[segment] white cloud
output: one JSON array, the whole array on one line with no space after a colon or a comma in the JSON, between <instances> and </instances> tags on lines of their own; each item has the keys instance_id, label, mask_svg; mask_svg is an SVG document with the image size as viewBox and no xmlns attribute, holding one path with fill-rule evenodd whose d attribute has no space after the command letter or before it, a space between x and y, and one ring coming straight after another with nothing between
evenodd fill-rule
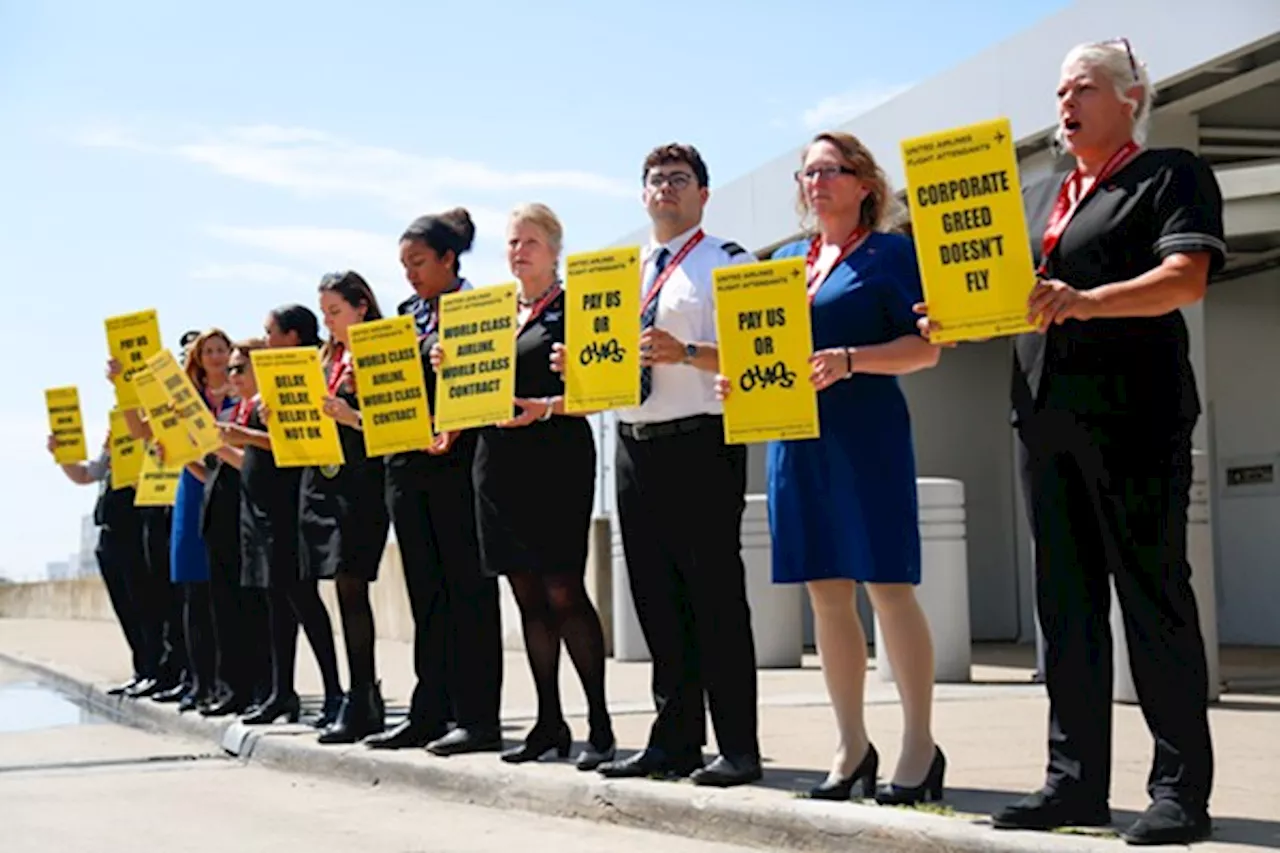
<instances>
[{"instance_id":1,"label":"white cloud","mask_svg":"<svg viewBox=\"0 0 1280 853\"><path fill-rule=\"evenodd\" d=\"M256 285L276 285L295 286L309 283L310 279L298 270L278 264L251 263L208 263L192 269L189 274L191 278L202 281L223 282L232 282Z\"/></svg>"},{"instance_id":2,"label":"white cloud","mask_svg":"<svg viewBox=\"0 0 1280 853\"><path fill-rule=\"evenodd\" d=\"M192 134L188 138L167 144L152 143L121 127L100 126L81 133L78 140L82 145L150 153L161 152L248 182L289 190L305 198L362 198L381 203L399 218L453 205L464 198L476 221L497 215L480 204L472 208L472 198L488 195L510 202L510 195L548 191L572 192L631 199L635 188L630 182L579 170L502 170L480 162L449 157L431 157L350 140L320 130L272 125L255 125Z\"/></svg>"},{"instance_id":3,"label":"white cloud","mask_svg":"<svg viewBox=\"0 0 1280 853\"><path fill-rule=\"evenodd\" d=\"M816 130L838 126L890 100L910 88L910 84L889 84L876 82L862 84L845 92L825 97L803 112L802 119L807 129Z\"/></svg>"}]
</instances>

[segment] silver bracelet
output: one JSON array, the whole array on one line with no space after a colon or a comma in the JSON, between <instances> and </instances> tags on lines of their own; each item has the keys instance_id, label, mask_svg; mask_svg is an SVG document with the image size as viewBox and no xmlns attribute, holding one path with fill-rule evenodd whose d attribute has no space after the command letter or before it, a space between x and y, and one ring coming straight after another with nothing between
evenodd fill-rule
<instances>
[{"instance_id":1,"label":"silver bracelet","mask_svg":"<svg viewBox=\"0 0 1280 853\"><path fill-rule=\"evenodd\" d=\"M539 418L540 421L549 421L554 413L554 397L543 398L542 401L546 407L545 411Z\"/></svg>"}]
</instances>

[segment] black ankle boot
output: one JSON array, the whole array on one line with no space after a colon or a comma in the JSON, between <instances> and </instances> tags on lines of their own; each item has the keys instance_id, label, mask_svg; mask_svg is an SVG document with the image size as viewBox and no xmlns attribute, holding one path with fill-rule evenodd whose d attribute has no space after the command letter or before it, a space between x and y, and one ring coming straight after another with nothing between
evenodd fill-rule
<instances>
[{"instance_id":1,"label":"black ankle boot","mask_svg":"<svg viewBox=\"0 0 1280 853\"><path fill-rule=\"evenodd\" d=\"M369 735L382 732L385 727L385 707L378 683L364 687L354 687L344 699L335 722L323 731L319 738L320 744L347 744L354 743Z\"/></svg>"},{"instance_id":2,"label":"black ankle boot","mask_svg":"<svg viewBox=\"0 0 1280 853\"><path fill-rule=\"evenodd\" d=\"M291 723L297 723L300 713L300 699L296 693L290 696L277 699L273 697L250 711L246 716L242 717L241 722L246 725L266 725L273 724L282 717Z\"/></svg>"}]
</instances>

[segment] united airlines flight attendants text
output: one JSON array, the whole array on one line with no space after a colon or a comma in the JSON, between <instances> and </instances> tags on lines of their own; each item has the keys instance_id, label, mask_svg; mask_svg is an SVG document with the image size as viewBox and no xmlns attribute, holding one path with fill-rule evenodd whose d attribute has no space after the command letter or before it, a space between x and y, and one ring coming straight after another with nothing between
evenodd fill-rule
<instances>
[{"instance_id":1,"label":"united airlines flight attendants text","mask_svg":"<svg viewBox=\"0 0 1280 853\"><path fill-rule=\"evenodd\" d=\"M295 688L295 664L299 625L311 646L321 674L325 696L320 715L310 722L318 728L326 728L336 720L344 696L340 682L330 615L319 595L317 577L302 577L300 570L299 514L302 468L276 466L266 425L268 414L259 395L250 355L258 343L251 341L233 351L231 370L241 400L232 423L223 427L229 443L243 448L241 519L242 575L244 585L266 591L268 620L254 631L269 650L271 689L264 701L247 711L241 722L252 725L269 724L282 717L298 720L301 702ZM293 304L272 310L264 323L266 348L320 346L316 314L304 306Z\"/></svg>"},{"instance_id":2,"label":"united airlines flight attendants text","mask_svg":"<svg viewBox=\"0 0 1280 853\"><path fill-rule=\"evenodd\" d=\"M1016 338L1012 394L1025 485L1035 538L1038 615L1046 644L1045 680L1050 700L1049 766L1044 788L993 816L996 827L1033 829L1109 824L1112 675L1107 614L1113 582L1123 616L1134 685L1155 744L1148 790L1153 803L1123 835L1133 844L1184 844L1210 836L1208 805L1215 765L1207 716L1207 667L1186 554L1193 428L1201 410L1189 355L1189 335L1180 308L1203 299L1211 273L1221 268L1225 257L1221 193L1209 165L1187 150L1142 148L1155 94L1146 71L1124 39L1078 46L1066 55L1058 88L1059 140L1076 161L1070 174L1056 174L1023 189L1040 279L1029 300L1028 314L1040 331Z\"/></svg>"},{"instance_id":3,"label":"united airlines flight attendants text","mask_svg":"<svg viewBox=\"0 0 1280 853\"><path fill-rule=\"evenodd\" d=\"M653 690L658 712L645 750L626 760L606 763L600 769L608 778L656 774L691 775L696 783L728 787L761 778L757 725L757 689L754 644L741 555L741 519L745 507L746 447L723 443L722 407L715 397L714 377L718 368L712 275L714 268L756 260L737 244L705 233L700 225L709 194L708 170L698 151L690 145L670 144L651 151L642 167L642 198L653 223L652 237L643 252L642 301L641 406L618 412L617 500L630 585L641 626L653 659ZM706 695L721 755L703 768Z\"/></svg>"},{"instance_id":4,"label":"united airlines flight attendants text","mask_svg":"<svg viewBox=\"0 0 1280 853\"><path fill-rule=\"evenodd\" d=\"M921 561L912 434L907 404L896 377L936 365L939 351L916 335L913 307L921 298L920 279L910 239L884 231L891 218L892 194L882 171L863 144L848 133L820 133L805 149L795 178L806 238L781 247L772 257L805 257L814 344L809 379L819 391L820 439L772 442L767 455L774 583L805 582L814 614L817 643L840 737L828 779L810 792L813 798L846 800L855 788L885 804L910 804L940 797L946 761L931 735L933 654L928 626L914 594ZM855 602L856 583L865 583L892 662L905 718L902 748L889 786L875 792L879 757L867 734L864 716L866 645ZM730 382L719 379L721 394L730 393Z\"/></svg>"},{"instance_id":5,"label":"united airlines flight attendants text","mask_svg":"<svg viewBox=\"0 0 1280 853\"><path fill-rule=\"evenodd\" d=\"M335 579L350 676L349 689L335 722L321 733L320 743L352 743L384 729L385 709L375 671L375 632L368 585L376 579L389 528L385 499L384 462L379 458L367 458L359 428L358 400L347 342L347 328L358 322L382 318L376 299L365 279L353 271L326 274L319 285L320 307L329 338L320 352L328 389L325 412L338 422L345 464L333 467L307 467L302 474L301 491L302 578Z\"/></svg>"},{"instance_id":6,"label":"united airlines flight attendants text","mask_svg":"<svg viewBox=\"0 0 1280 853\"><path fill-rule=\"evenodd\" d=\"M432 448L392 455L386 459L386 500L395 528L414 625L414 670L417 681L405 720L397 727L366 742L372 748L394 749L427 746L435 754L448 755L501 749L499 718L503 666L497 580L483 573L477 540L472 472L477 434L470 432L439 434ZM461 208L415 219L400 238L400 259L415 294L399 306L399 312L415 317L429 405L434 412L436 383L428 353L439 338L440 297L470 287L460 275L460 256L471 249L475 228L468 213ZM456 716L457 725L451 732L446 725Z\"/></svg>"}]
</instances>

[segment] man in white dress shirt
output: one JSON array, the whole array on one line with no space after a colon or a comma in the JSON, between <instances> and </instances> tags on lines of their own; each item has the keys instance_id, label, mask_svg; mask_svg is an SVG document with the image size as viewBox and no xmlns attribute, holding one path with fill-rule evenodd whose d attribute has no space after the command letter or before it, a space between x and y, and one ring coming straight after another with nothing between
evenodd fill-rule
<instances>
[{"instance_id":1,"label":"man in white dress shirt","mask_svg":"<svg viewBox=\"0 0 1280 853\"><path fill-rule=\"evenodd\" d=\"M628 759L602 764L600 772L610 778L657 775L684 777L702 785L729 786L753 782L761 777L757 729L757 687L754 648L741 554L740 525L745 504L746 448L724 444L721 406L713 390L718 361L712 271L717 268L756 260L738 244L703 233L700 224L709 193L707 167L694 147L674 143L657 148L645 159L643 199L654 226L644 253L642 279L641 406L618 412L617 503L632 595L653 662L652 688L658 713L645 750ZM720 755L704 768L706 694Z\"/></svg>"}]
</instances>

